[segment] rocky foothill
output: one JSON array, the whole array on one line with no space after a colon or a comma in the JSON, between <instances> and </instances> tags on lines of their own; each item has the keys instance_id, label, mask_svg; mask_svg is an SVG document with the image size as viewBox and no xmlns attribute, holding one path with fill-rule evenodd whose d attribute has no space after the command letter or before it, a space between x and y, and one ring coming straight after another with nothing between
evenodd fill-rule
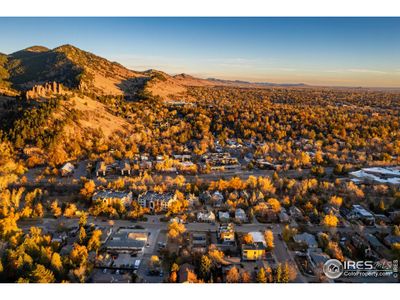
<instances>
[{"instance_id":1,"label":"rocky foothill","mask_svg":"<svg viewBox=\"0 0 400 300\"><path fill-rule=\"evenodd\" d=\"M40 85L36 85L30 90L26 92L26 97L27 99L31 99L41 97L48 97L53 95L57 95L64 94L64 90L62 84L55 82L50 82Z\"/></svg>"}]
</instances>

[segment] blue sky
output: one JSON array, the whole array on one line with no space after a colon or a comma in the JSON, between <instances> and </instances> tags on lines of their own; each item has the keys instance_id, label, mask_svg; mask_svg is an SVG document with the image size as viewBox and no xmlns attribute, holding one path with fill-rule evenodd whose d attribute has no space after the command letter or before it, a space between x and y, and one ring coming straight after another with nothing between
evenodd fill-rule
<instances>
[{"instance_id":1,"label":"blue sky","mask_svg":"<svg viewBox=\"0 0 400 300\"><path fill-rule=\"evenodd\" d=\"M134 70L159 69L174 74L183 72L197 76L284 83L300 82L321 85L400 87L400 18L94 18L0 18L0 52L9 53L34 45L42 45L51 48L68 43L120 63Z\"/></svg>"}]
</instances>

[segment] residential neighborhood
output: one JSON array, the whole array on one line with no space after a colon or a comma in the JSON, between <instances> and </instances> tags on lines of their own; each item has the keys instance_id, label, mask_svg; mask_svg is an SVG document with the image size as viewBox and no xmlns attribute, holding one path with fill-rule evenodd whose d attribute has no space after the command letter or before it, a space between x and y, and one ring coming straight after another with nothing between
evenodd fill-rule
<instances>
[{"instance_id":1,"label":"residential neighborhood","mask_svg":"<svg viewBox=\"0 0 400 300\"><path fill-rule=\"evenodd\" d=\"M260 283L399 283L398 262L400 258L400 97L396 45L398 32L395 18L342 21L335 18L311 18L307 20L225 18L189 20L182 17L155 21L151 18L138 19L135 27L131 18L115 19L40 19L46 26L37 28L36 21L13 18L6 21L0 58L0 283L133 283L169 283ZM374 60L363 51L380 48L374 38L387 39L387 47L380 50L381 57ZM178 35L183 38L175 43L177 32L187 30L196 24L195 32ZM336 27L339 31L336 43L328 43ZM189 75L182 71L209 66L211 71L195 70ZM64 42L79 40L86 50ZM26 49L28 41L34 42L44 27L43 37ZM18 43L18 38L30 30L38 28ZM359 48L344 60L344 52ZM107 36L111 40L121 37L120 42L104 42ZM81 39L99 25L102 29ZM224 70L233 73L214 78ZM304 56L305 64L292 58ZM315 35L319 36L315 43L307 43ZM89 52L96 49L105 57ZM144 64L136 51L146 57ZM63 27L67 22L75 32ZM37 45L48 38L48 45ZM64 28L59 32L53 30L54 26ZM323 59L318 49L325 49ZM215 36L223 28L225 34ZM210 38L208 45L201 42Z\"/></svg>"}]
</instances>

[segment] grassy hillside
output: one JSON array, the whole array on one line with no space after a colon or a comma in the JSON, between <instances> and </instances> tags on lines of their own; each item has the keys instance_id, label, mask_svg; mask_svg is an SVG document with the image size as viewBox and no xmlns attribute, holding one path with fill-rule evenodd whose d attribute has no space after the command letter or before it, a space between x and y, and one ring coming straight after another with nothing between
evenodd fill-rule
<instances>
[{"instance_id":1,"label":"grassy hillside","mask_svg":"<svg viewBox=\"0 0 400 300\"><path fill-rule=\"evenodd\" d=\"M124 82L128 81L133 78L144 76L139 73L130 70L117 63L112 62L88 52L79 49L70 45L64 45L51 50L41 46L35 46L10 54L8 57L3 55L0 59L0 72L5 74L1 77L5 79L8 72L9 76L9 82L16 88L22 90L30 89L34 84L41 84L48 81L55 81L61 83L67 87L97 94L106 94L121 95L125 93L125 87Z\"/></svg>"},{"instance_id":2,"label":"grassy hillside","mask_svg":"<svg viewBox=\"0 0 400 300\"><path fill-rule=\"evenodd\" d=\"M9 75L8 71L5 67L5 65L7 62L7 56L4 54L0 53L0 88L3 87L7 87L9 86L9 82L8 81Z\"/></svg>"},{"instance_id":3,"label":"grassy hillside","mask_svg":"<svg viewBox=\"0 0 400 300\"><path fill-rule=\"evenodd\" d=\"M47 81L56 81L62 83L66 86L71 87L77 87L79 83L79 75L83 72L82 68L70 61L64 53L47 50L47 48L41 47L32 47L14 53L8 56L8 60L5 66L8 70L10 75L10 80L14 87L22 90L31 88L35 84L40 84Z\"/></svg>"},{"instance_id":4,"label":"grassy hillside","mask_svg":"<svg viewBox=\"0 0 400 300\"><path fill-rule=\"evenodd\" d=\"M117 114L113 109L112 102L117 100L111 97L108 104L102 99L92 99L86 96L75 96L71 94L66 97L37 101L31 100L8 101L6 114L1 114L4 109L2 105L0 112L1 117L0 129L13 144L18 151L25 151L31 149L35 149L33 157L28 153L27 162L30 166L47 162L53 165L57 165L69 160L95 153L100 153L113 145L112 140L121 135L126 135L132 127L125 117ZM5 104L7 99L3 99Z\"/></svg>"},{"instance_id":5,"label":"grassy hillside","mask_svg":"<svg viewBox=\"0 0 400 300\"><path fill-rule=\"evenodd\" d=\"M35 46L7 55L0 54L0 84L9 86L22 91L30 89L36 84L41 84L51 81L56 81L71 89L75 89L93 95L123 95L131 99L143 94L151 94L166 99L181 97L187 90L187 86L203 86L212 84L206 80L198 79L185 74L171 76L161 71L151 70L144 72L138 72L130 70L120 64L106 59L71 45L64 45L52 50L42 46Z\"/></svg>"}]
</instances>

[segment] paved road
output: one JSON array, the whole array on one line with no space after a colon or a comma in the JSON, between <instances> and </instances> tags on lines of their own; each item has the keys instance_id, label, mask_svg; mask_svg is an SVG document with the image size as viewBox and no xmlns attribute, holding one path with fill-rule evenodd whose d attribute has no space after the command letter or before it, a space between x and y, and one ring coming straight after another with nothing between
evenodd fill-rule
<instances>
[{"instance_id":1,"label":"paved road","mask_svg":"<svg viewBox=\"0 0 400 300\"><path fill-rule=\"evenodd\" d=\"M61 223L65 226L76 226L78 223L78 219L70 219L62 217L58 219L52 218L46 218L33 220L19 221L18 224L22 229L28 229L32 226L36 226L53 230L57 228ZM155 216L149 215L147 221L143 222L135 222L128 220L113 220L112 223L114 228L122 227L126 227L138 225L143 227L150 231L155 230L166 230L169 223L160 221L161 216ZM235 227L237 232L262 231L268 229L272 230L276 234L281 233L281 224L270 224L256 223L254 224L244 224ZM370 227L364 226L352 225L348 227L339 227L331 230L339 232L349 233L353 232L364 233L374 233L379 232L386 233L390 232L390 228L386 227ZM193 222L193 223L184 224L188 231L216 231L218 227L218 224L213 225L212 223L201 223ZM88 223L92 223L99 226L109 226L109 221L103 221L103 218L95 218L89 215L88 219ZM327 231L326 227L318 225L306 225L307 231L318 233L316 232Z\"/></svg>"},{"instance_id":2,"label":"paved road","mask_svg":"<svg viewBox=\"0 0 400 300\"><path fill-rule=\"evenodd\" d=\"M63 177L59 176L51 177L52 181L49 183L49 177L45 177L38 181L37 182L37 177L44 171L44 167L40 167L31 169L25 174L27 181L26 186L41 186L45 187L53 185L55 186L80 187L80 177L91 177L87 172L86 168L88 160L78 161L73 177ZM275 171L273 170L262 170L258 169L248 170L244 170L240 168L235 169L231 169L223 171L213 171L208 174L184 175L186 182L194 182L198 180L209 181L213 181L221 179L229 179L233 177L238 177L245 181L250 176L263 176L272 177ZM310 169L303 169L301 170L295 170L279 171L278 173L280 177L294 178L298 178L310 175ZM161 175L165 178L169 177L174 178L181 174L174 173L170 174L152 172L153 175ZM106 175L105 179L112 181L116 180L122 176L116 174ZM327 167L325 170L327 175L332 174L332 168ZM93 179L97 185L101 182L97 180L101 177L95 177L94 175Z\"/></svg>"},{"instance_id":3,"label":"paved road","mask_svg":"<svg viewBox=\"0 0 400 300\"><path fill-rule=\"evenodd\" d=\"M291 265L295 267L297 272L297 276L294 282L297 283L306 283L307 279L303 276L298 267L296 261L295 263L294 257L292 251L289 250L287 245L283 240L279 238L277 234L274 234L274 240L275 246L273 251L276 257L279 262L286 262L286 261ZM279 227L279 233L281 233L283 228L283 225L278 225Z\"/></svg>"},{"instance_id":4,"label":"paved road","mask_svg":"<svg viewBox=\"0 0 400 300\"><path fill-rule=\"evenodd\" d=\"M152 172L153 175L162 175L163 179L167 179L167 177L174 178L181 175L185 177L186 182L192 183L199 180L206 181L216 181L220 179L228 180L234 177L238 177L243 180L247 180L251 176L260 177L258 176L268 177L272 177L275 171L273 170L262 170L258 169L250 170L243 170L239 168L238 169L234 169L222 171L213 171L207 174L201 174L193 175L170 173L162 173ZM309 169L304 169L302 170L296 170L280 171L278 172L279 176L283 177L292 178L298 178L307 176L311 173ZM117 179L121 177L121 176L114 174L105 176L105 178L112 181ZM97 176L92 179L97 183Z\"/></svg>"},{"instance_id":5,"label":"paved road","mask_svg":"<svg viewBox=\"0 0 400 300\"><path fill-rule=\"evenodd\" d=\"M378 232L383 233L390 233L391 229L390 227L384 227L380 226L380 227L371 226L371 227L367 226L363 226L351 224L347 227L340 227L329 229L323 226L317 225L311 225L306 226L307 230L307 231L311 232L316 233L324 231L328 231L346 233L350 233L355 232L361 234L366 234L368 233L373 234Z\"/></svg>"},{"instance_id":6,"label":"paved road","mask_svg":"<svg viewBox=\"0 0 400 300\"><path fill-rule=\"evenodd\" d=\"M51 229L56 229L61 223L65 226L75 226L79 223L77 218L71 219L63 217L58 219L52 218L35 219L31 220L18 221L18 225L22 228L28 229L32 226L36 226ZM339 227L332 229L327 229L326 227L319 225L306 225L307 231L317 233L323 231L329 230L346 233L354 232L363 233L374 233L379 232L386 233L390 232L390 227L372 227L355 225L351 225L347 227ZM135 222L128 220L112 220L113 225L115 228L120 227L126 227L138 225L150 230L158 229L163 230L167 229L169 223L160 221L161 216L154 216L150 215L147 216L148 220L144 222ZM275 233L280 233L282 224L265 224L257 222L258 223L244 224L236 226L236 232L246 232L270 229ZM214 231L218 229L218 224L193 222L193 223L184 224L188 231ZM99 226L109 226L110 222L109 220L103 221L104 218L95 218L89 215L88 219L88 223L92 223Z\"/></svg>"},{"instance_id":7,"label":"paved road","mask_svg":"<svg viewBox=\"0 0 400 300\"><path fill-rule=\"evenodd\" d=\"M238 177L243 180L247 180L251 175L256 177L263 176L272 177L275 171L273 170L262 170L258 169L250 170L243 170L239 168L237 169L228 170L222 171L213 171L207 174L189 175L184 175L187 182L194 182L198 180L213 181L221 179L225 179L225 180L229 179L233 177ZM296 178L306 176L310 174L310 169L304 169L302 170L297 170L279 171L278 173L281 177ZM169 177L175 178L178 174L173 174Z\"/></svg>"},{"instance_id":8,"label":"paved road","mask_svg":"<svg viewBox=\"0 0 400 300\"><path fill-rule=\"evenodd\" d=\"M62 217L58 219L51 218L47 218L35 220L20 221L18 224L22 229L27 230L32 226L40 227L51 231L57 229L61 224L68 227L77 226L78 222L78 219L70 219ZM113 220L112 223L114 228L123 227L142 226L150 232L157 230L167 230L168 226L168 222L160 222L158 218L151 218L151 216L147 222L134 222L127 220ZM214 225L210 223L189 223L184 225L188 231L217 231L219 224ZM240 226L236 226L236 232L248 232L253 231L266 230L269 225L265 224L244 224ZM98 226L110 226L109 221L102 221L102 219L95 219L92 217L88 217L88 224L92 223ZM278 233L280 229L274 229L278 227L274 227L273 231Z\"/></svg>"},{"instance_id":9,"label":"paved road","mask_svg":"<svg viewBox=\"0 0 400 300\"><path fill-rule=\"evenodd\" d=\"M137 257L142 260L137 273L137 274L139 278L145 282L158 283L164 282L163 281L163 277L157 276L148 276L147 271L148 273L148 268L151 256L156 255L157 249L157 243L159 235L161 230L159 229L147 229L150 233L149 237L148 242L150 246L145 248L143 256Z\"/></svg>"}]
</instances>

